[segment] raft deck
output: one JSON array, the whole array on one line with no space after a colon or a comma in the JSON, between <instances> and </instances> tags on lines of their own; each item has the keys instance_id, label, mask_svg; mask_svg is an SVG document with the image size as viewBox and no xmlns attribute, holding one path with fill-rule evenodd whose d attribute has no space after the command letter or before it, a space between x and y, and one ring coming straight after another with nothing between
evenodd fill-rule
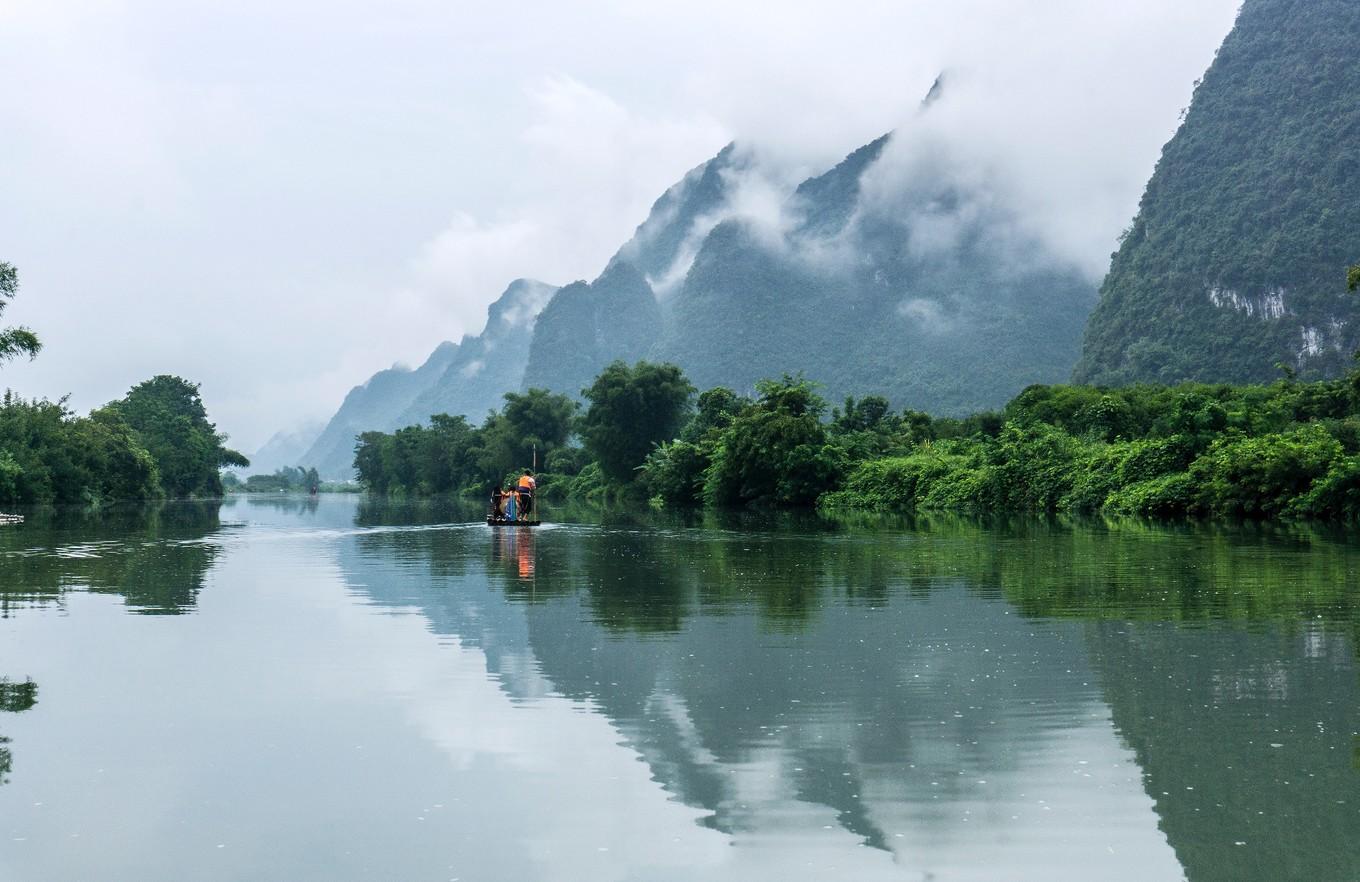
<instances>
[{"instance_id":1,"label":"raft deck","mask_svg":"<svg viewBox=\"0 0 1360 882\"><path fill-rule=\"evenodd\" d=\"M492 515L488 515L486 522L489 526L506 527L535 527L540 526L541 522L537 519L527 520L513 520Z\"/></svg>"}]
</instances>

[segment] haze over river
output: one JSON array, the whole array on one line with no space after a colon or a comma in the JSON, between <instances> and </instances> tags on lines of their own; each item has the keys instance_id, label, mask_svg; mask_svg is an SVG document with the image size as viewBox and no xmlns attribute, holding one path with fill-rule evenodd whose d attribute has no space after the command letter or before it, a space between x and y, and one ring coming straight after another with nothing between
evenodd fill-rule
<instances>
[{"instance_id":1,"label":"haze over river","mask_svg":"<svg viewBox=\"0 0 1360 882\"><path fill-rule=\"evenodd\" d=\"M587 517L530 530L490 530L470 510L328 498L247 498L142 511L31 513L26 525L0 529L0 780L0 880L792 880L1356 880L1360 874L1360 551L1353 535L1280 527L1200 527L799 516Z\"/></svg>"}]
</instances>

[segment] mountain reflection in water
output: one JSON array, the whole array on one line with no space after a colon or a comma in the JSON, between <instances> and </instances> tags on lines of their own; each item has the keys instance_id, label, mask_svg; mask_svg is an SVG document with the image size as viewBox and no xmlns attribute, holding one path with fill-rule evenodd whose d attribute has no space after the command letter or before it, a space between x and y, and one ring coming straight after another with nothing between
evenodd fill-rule
<instances>
[{"instance_id":1,"label":"mountain reflection in water","mask_svg":"<svg viewBox=\"0 0 1360 882\"><path fill-rule=\"evenodd\" d=\"M1360 861L1357 563L1349 537L1310 530L874 517L572 515L537 529L489 529L458 504L387 505L350 499L250 498L201 512L155 513L140 520L54 520L0 536L7 632L15 638L0 671L44 683L44 703L11 719L25 759L0 796L17 848L0 852L0 875L167 879L193 864L201 877L693 879L1356 879ZM45 853L95 810L63 815L31 804L90 805L124 804L122 841L158 841L157 857L113 843ZM69 747L86 719L116 719L115 744ZM188 613L123 639L119 631L140 612ZM68 647L121 641L131 652L92 658ZM114 594L118 619L79 598Z\"/></svg>"}]
</instances>

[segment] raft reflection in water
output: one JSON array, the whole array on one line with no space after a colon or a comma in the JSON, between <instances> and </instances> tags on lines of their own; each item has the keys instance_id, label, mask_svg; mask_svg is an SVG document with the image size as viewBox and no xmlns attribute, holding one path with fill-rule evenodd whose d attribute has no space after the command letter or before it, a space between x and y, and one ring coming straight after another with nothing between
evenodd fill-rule
<instances>
[{"instance_id":1,"label":"raft reflection in water","mask_svg":"<svg viewBox=\"0 0 1360 882\"><path fill-rule=\"evenodd\" d=\"M493 558L499 568L512 570L520 581L529 581L535 579L536 565L535 534L531 531L514 529L494 531Z\"/></svg>"}]
</instances>

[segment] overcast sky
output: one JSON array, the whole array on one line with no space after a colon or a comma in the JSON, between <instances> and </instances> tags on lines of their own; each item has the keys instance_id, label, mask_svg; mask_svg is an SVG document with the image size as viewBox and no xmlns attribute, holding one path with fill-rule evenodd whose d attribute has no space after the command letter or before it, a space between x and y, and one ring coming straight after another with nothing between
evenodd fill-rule
<instances>
[{"instance_id":1,"label":"overcast sky","mask_svg":"<svg viewBox=\"0 0 1360 882\"><path fill-rule=\"evenodd\" d=\"M965 98L948 125L959 146L1005 168L1054 242L1098 276L1199 76L1231 26L1239 0L932 0L736 3L730 0L467 3L444 0L239 0L198 4L189 0L0 0L0 258L18 265L23 289L4 320L33 326L48 346L34 363L4 367L0 382L27 396L62 396L80 411L120 396L131 384L161 372L199 380L212 417L248 452L274 432L333 414L347 389L395 362L418 364L440 341L479 331L486 307L515 276L560 283L595 276L665 188L734 138L755 145L793 174L820 170L863 142L906 122L939 70L957 70Z\"/></svg>"}]
</instances>

